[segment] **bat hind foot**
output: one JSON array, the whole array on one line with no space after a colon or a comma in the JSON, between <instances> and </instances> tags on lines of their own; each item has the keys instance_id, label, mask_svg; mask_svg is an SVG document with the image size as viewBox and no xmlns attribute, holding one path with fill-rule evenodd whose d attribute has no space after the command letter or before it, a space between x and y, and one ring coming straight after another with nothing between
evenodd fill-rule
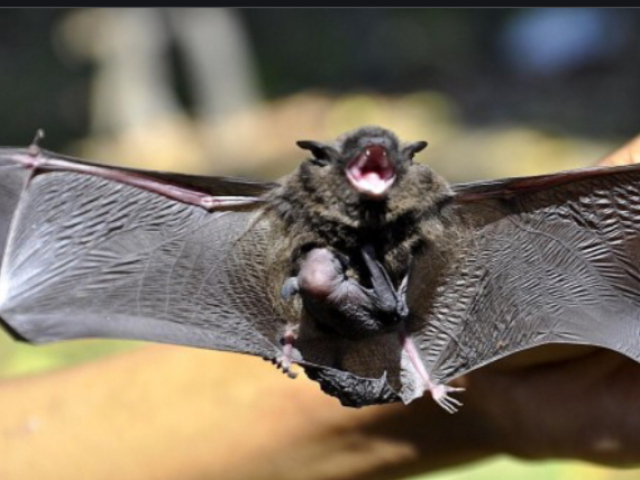
<instances>
[{"instance_id":1,"label":"bat hind foot","mask_svg":"<svg viewBox=\"0 0 640 480\"><path fill-rule=\"evenodd\" d=\"M432 397L436 403L446 411L452 414L457 412L459 407L462 406L462 402L448 395L451 393L464 391L464 388L454 387L442 384L436 384L429 387Z\"/></svg>"},{"instance_id":2,"label":"bat hind foot","mask_svg":"<svg viewBox=\"0 0 640 480\"><path fill-rule=\"evenodd\" d=\"M296 337L293 330L288 326L281 341L283 345L282 353L274 360L274 364L286 374L290 378L294 379L298 376L292 369L293 362L292 358L293 354L293 344Z\"/></svg>"},{"instance_id":3,"label":"bat hind foot","mask_svg":"<svg viewBox=\"0 0 640 480\"><path fill-rule=\"evenodd\" d=\"M284 354L282 354L277 358L273 361L277 368L282 370L288 377L293 379L297 378L297 373L292 370L292 366L293 364L291 358Z\"/></svg>"},{"instance_id":4,"label":"bat hind foot","mask_svg":"<svg viewBox=\"0 0 640 480\"><path fill-rule=\"evenodd\" d=\"M413 367L416 382L422 385L423 392L430 391L432 397L437 404L446 411L451 414L455 413L462 404L460 401L448 395L451 393L464 391L464 388L454 387L444 384L439 384L432 380L430 375L422 361L419 353L412 339L403 329L399 336L401 345Z\"/></svg>"}]
</instances>

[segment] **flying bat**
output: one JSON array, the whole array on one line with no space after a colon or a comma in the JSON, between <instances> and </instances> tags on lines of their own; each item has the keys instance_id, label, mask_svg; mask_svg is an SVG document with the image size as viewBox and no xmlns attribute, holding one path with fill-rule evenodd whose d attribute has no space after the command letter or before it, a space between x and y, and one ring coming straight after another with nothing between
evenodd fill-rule
<instances>
[{"instance_id":1,"label":"flying bat","mask_svg":"<svg viewBox=\"0 0 640 480\"><path fill-rule=\"evenodd\" d=\"M424 164L414 162L414 156L428 145L424 142L402 143L394 133L379 127L363 127L328 143L304 140L297 144L310 153L294 172L278 182L264 183L235 178L197 176L103 166L42 150L35 141L29 148L0 148L0 322L15 339L37 343L84 337L130 338L252 354L268 359L292 377L292 364L297 364L327 392L352 407L398 401L409 402L428 391L444 409L453 413L460 404L447 382L502 357L543 344L579 344L610 348L640 362L640 166L588 168L547 175L450 185Z\"/></svg>"}]
</instances>

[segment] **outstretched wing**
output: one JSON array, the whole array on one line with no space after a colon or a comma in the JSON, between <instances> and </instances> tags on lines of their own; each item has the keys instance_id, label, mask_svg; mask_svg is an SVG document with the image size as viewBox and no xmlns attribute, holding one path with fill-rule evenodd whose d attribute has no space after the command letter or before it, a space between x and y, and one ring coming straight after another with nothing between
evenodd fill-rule
<instances>
[{"instance_id":1,"label":"outstretched wing","mask_svg":"<svg viewBox=\"0 0 640 480\"><path fill-rule=\"evenodd\" d=\"M584 344L609 348L640 361L640 166L627 166L616 168L595 168L538 177L520 178L455 186L457 208L472 233L461 241L460 260L437 290L434 303L426 304L419 280L412 284L410 305L418 315L411 328L413 337L428 371L437 382L444 382L513 352L548 343Z\"/></svg>"},{"instance_id":2,"label":"outstretched wing","mask_svg":"<svg viewBox=\"0 0 640 480\"><path fill-rule=\"evenodd\" d=\"M37 343L77 337L114 337L140 339L254 354L273 359L279 354L278 332L282 327L267 292L267 223L255 221L262 195L273 186L234 179L199 177L103 167L37 150L0 149L0 247L3 252L0 277L0 316L16 337Z\"/></svg>"}]
</instances>

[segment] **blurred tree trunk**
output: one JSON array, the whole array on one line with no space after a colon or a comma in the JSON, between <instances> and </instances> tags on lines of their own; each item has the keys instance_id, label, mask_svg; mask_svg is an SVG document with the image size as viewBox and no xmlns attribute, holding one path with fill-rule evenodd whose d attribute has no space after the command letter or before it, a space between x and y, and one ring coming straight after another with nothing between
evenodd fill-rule
<instances>
[{"instance_id":1,"label":"blurred tree trunk","mask_svg":"<svg viewBox=\"0 0 640 480\"><path fill-rule=\"evenodd\" d=\"M90 59L96 66L90 103L91 130L98 134L111 134L125 132L151 124L159 119L175 119L187 114L177 98L170 52L171 42L175 41L184 60L187 77L187 86L191 91L196 113L206 122L214 122L252 106L260 99L249 43L237 12L231 9L200 9L196 8L176 9L100 9L75 12L65 26L67 46L78 55Z\"/></svg>"}]
</instances>

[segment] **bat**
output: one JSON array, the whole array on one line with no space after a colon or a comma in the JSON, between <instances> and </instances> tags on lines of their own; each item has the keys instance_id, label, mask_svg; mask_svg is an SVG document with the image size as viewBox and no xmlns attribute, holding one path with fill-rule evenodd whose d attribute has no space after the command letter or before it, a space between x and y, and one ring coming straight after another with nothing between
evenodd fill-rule
<instances>
[{"instance_id":1,"label":"bat","mask_svg":"<svg viewBox=\"0 0 640 480\"><path fill-rule=\"evenodd\" d=\"M426 142L402 143L394 133L379 127L362 127L328 143L304 140L297 144L310 153L294 172L276 183L224 177L208 177L103 166L42 150L36 141L27 148L0 148L0 323L17 340L38 343L85 337L129 338L252 354L271 361L291 377L295 363L344 405L356 407L398 401L408 403L428 392L446 411L453 412L461 405L448 381L515 352L546 344L576 344L609 348L640 362L640 166L587 168L545 175L451 185L425 165L414 161L414 156L427 146Z\"/></svg>"}]
</instances>

